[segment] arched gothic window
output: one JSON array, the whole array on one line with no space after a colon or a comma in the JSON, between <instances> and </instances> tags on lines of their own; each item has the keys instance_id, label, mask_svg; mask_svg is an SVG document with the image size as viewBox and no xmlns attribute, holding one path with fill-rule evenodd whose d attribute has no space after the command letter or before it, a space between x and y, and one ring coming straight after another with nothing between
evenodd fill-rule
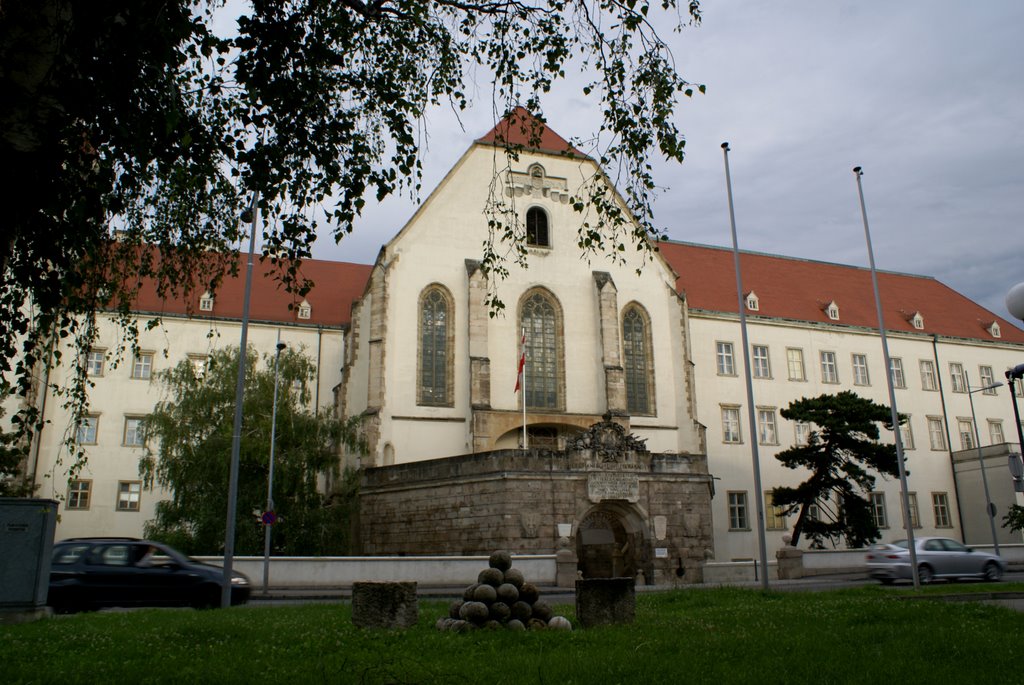
<instances>
[{"instance_id":1,"label":"arched gothic window","mask_svg":"<svg viewBox=\"0 0 1024 685\"><path fill-rule=\"evenodd\" d=\"M557 302L546 292L538 290L528 296L521 307L521 324L525 332L526 341L525 386L525 400L527 408L561 409L561 360L561 316Z\"/></svg>"},{"instance_id":2,"label":"arched gothic window","mask_svg":"<svg viewBox=\"0 0 1024 685\"><path fill-rule=\"evenodd\" d=\"M424 290L420 298L419 316L418 403L422 405L451 405L452 365L452 299L444 288L434 285Z\"/></svg>"},{"instance_id":3,"label":"arched gothic window","mask_svg":"<svg viewBox=\"0 0 1024 685\"><path fill-rule=\"evenodd\" d=\"M632 414L654 414L653 389L653 363L649 320L644 310L639 305L629 305L625 310L623 316L623 358L627 405L627 410Z\"/></svg>"},{"instance_id":4,"label":"arched gothic window","mask_svg":"<svg viewBox=\"0 0 1024 685\"><path fill-rule=\"evenodd\" d=\"M526 217L527 245L534 246L551 247L549 233L548 218L546 212L542 209L538 207L532 207L527 212Z\"/></svg>"}]
</instances>

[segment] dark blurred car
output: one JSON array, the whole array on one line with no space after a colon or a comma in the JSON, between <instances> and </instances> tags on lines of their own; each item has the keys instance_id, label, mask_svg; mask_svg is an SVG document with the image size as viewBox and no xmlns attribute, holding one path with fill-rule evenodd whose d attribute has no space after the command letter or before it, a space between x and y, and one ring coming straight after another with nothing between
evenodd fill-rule
<instances>
[{"instance_id":1,"label":"dark blurred car","mask_svg":"<svg viewBox=\"0 0 1024 685\"><path fill-rule=\"evenodd\" d=\"M173 606L189 606L199 608L219 607L221 603L222 569L196 561L161 543L127 538L77 538L61 541L54 546L47 604L59 612L99 609L104 607ZM250 595L250 582L243 574L235 572L232 579L231 600L232 605L245 603Z\"/></svg>"},{"instance_id":2,"label":"dark blurred car","mask_svg":"<svg viewBox=\"0 0 1024 685\"><path fill-rule=\"evenodd\" d=\"M1005 570L1005 562L1000 556L976 551L955 540L937 537L915 538L915 548L917 560L919 581L924 585L940 578L952 579L966 577L976 577L992 582L999 581ZM898 579L912 580L909 548L906 540L899 540L889 544L882 543L871 546L866 555L866 563L869 575L885 584L889 584Z\"/></svg>"}]
</instances>

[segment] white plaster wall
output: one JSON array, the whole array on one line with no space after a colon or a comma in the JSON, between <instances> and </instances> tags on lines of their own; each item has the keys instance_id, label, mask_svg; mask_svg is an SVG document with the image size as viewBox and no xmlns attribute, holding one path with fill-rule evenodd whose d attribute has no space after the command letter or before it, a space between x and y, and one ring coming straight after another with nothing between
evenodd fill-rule
<instances>
[{"instance_id":1,"label":"white plaster wall","mask_svg":"<svg viewBox=\"0 0 1024 685\"><path fill-rule=\"evenodd\" d=\"M707 426L709 469L716 478L716 496L712 499L717 562L758 557L750 429L743 373L742 345L738 318L691 312L690 325L697 383L698 419ZM754 405L780 410L796 399L849 390L888 406L889 399L880 340L876 332L865 329L841 329L831 326L791 323L754 318L748 320L750 345L768 345L772 375L771 379L753 379ZM917 494L921 535L960 536L956 496L948 451L930 449L926 417L943 415L940 392L922 390L919 359L934 360L931 336L888 335L890 356L902 359L907 388L895 389L898 411L909 414L915 448L906 450L909 491ZM951 392L948 362L962 362L974 387L978 387L979 364L991 366L998 381L1007 367L1018 364L1024 353L1017 345L939 339L938 356L954 451L962 448L956 434L956 417L971 417L967 394ZM795 425L776 412L779 445L758 445L763 490L800 483L807 474L782 467L773 456L795 442ZM990 444L986 419L1002 420L1006 441L1017 442L1008 389L1003 386L996 396L973 394L982 444ZM889 527L881 532L883 541L904 537L898 478L877 478L876 491L885 493ZM728 491L747 491L751 531L728 531ZM742 445L722 443L721 404L740 405ZM803 348L807 380L801 383L787 380L786 347ZM953 528L935 528L931 497L931 492L947 492ZM717 376L716 341L733 342L736 376ZM839 370L839 384L821 383L819 355L821 350L835 351ZM853 385L852 354L867 355L870 386ZM769 559L782 544L782 536L790 532L796 517L789 517L787 530L766 531ZM963 506L984 506L983 502L963 502ZM883 440L892 441L892 434L883 430Z\"/></svg>"},{"instance_id":2,"label":"white plaster wall","mask_svg":"<svg viewBox=\"0 0 1024 685\"><path fill-rule=\"evenodd\" d=\"M131 379L132 362L129 354L119 362L108 360L103 376L92 378L94 385L90 392L90 412L99 416L97 443L85 447L87 462L78 478L92 480L91 504L87 510L68 510L61 504L56 538L103 535L142 536L144 523L153 517L156 503L170 495L159 489L142 491L139 511L116 511L118 481L140 481L138 464L144 448L122 445L125 416L143 416L151 412L156 403L165 398L165 391L156 378L158 372L171 368L191 355L207 355L214 349L239 345L240 323L166 317L158 328L140 331L140 350L153 353L153 377L149 380ZM339 382L343 343L340 330L256 322L249 326L248 344L264 355L273 355L279 330L282 342L295 349L301 348L316 363L319 349L320 381L311 390L311 410L318 391L320 406L332 412L332 388ZM38 496L62 499L66 493L70 458L62 443L66 431L70 430L70 415L63 409L59 397L47 396L46 413L50 421L39 438L37 466L34 470ZM100 333L95 347L114 351L122 334L110 319L100 318ZM67 370L63 367L54 371L51 380L59 383Z\"/></svg>"},{"instance_id":3,"label":"white plaster wall","mask_svg":"<svg viewBox=\"0 0 1024 685\"><path fill-rule=\"evenodd\" d=\"M391 443L398 463L465 453L471 448L469 423L451 420L470 417L468 330L468 285L465 261L481 259L488 229L482 210L495 167L494 148L474 145L384 252L389 299L386 339L386 398L383 414L381 445ZM588 264L577 247L577 230L583 218L567 204L541 197L506 198L523 217L530 206L539 206L548 212L551 248L530 248L528 268L509 264L509 277L498 285L499 296L506 306L504 312L489 320L487 350L490 363L490 400L492 409L515 411L521 406L514 390L519 349L518 311L522 296L535 286L548 289L562 306L565 347L565 409L568 414L602 414L607 408L595 271L609 272L618 290L619 313L632 300L641 303L650 315L655 367L656 417L638 417L638 422L655 428L642 434L653 451L697 449L692 431L673 430L682 424L689 429L690 421L676 386L682 383L683 350L679 330L679 304L673 290L674 277L659 259L649 263L636 275L644 255L626 251L623 265L597 254ZM455 302L454 399L452 407L423 407L416 404L418 302L421 291L435 282L449 289ZM552 156L523 154L513 168L523 172L534 162L542 163L548 177L565 178L572 193L594 165ZM396 416L438 420L433 423L425 420L413 430Z\"/></svg>"}]
</instances>

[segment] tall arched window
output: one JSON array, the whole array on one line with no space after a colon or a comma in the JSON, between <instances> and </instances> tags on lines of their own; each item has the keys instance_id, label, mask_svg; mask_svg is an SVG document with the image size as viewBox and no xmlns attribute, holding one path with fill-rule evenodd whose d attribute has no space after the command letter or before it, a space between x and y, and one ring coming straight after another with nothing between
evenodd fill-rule
<instances>
[{"instance_id":1,"label":"tall arched window","mask_svg":"<svg viewBox=\"0 0 1024 685\"><path fill-rule=\"evenodd\" d=\"M561 316L557 302L546 292L538 290L528 295L521 308L521 325L525 331L526 341L525 387L525 400L527 408L560 409L561 367Z\"/></svg>"},{"instance_id":2,"label":"tall arched window","mask_svg":"<svg viewBox=\"0 0 1024 685\"><path fill-rule=\"evenodd\" d=\"M526 213L527 245L534 246L550 247L548 220L546 212L542 209L538 207L532 207Z\"/></svg>"},{"instance_id":3,"label":"tall arched window","mask_svg":"<svg viewBox=\"0 0 1024 685\"><path fill-rule=\"evenodd\" d=\"M421 293L419 312L419 374L418 403L422 405L451 405L452 355L451 297L444 288L435 285L427 288Z\"/></svg>"},{"instance_id":4,"label":"tall arched window","mask_svg":"<svg viewBox=\"0 0 1024 685\"><path fill-rule=\"evenodd\" d=\"M649 320L644 310L639 305L628 305L623 314L623 357L627 404L628 411L632 414L654 414L653 391L653 364Z\"/></svg>"}]
</instances>

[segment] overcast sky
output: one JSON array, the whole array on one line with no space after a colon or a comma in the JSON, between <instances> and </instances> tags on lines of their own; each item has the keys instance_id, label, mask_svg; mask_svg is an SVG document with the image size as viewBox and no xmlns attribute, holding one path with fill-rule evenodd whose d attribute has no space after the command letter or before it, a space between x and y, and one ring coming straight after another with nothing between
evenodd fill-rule
<instances>
[{"instance_id":1,"label":"overcast sky","mask_svg":"<svg viewBox=\"0 0 1024 685\"><path fill-rule=\"evenodd\" d=\"M882 269L933 276L1008 320L1004 296L1024 275L1024 3L1019 0L875 0L843 1L795 0L751 1L703 0L703 24L668 36L681 74L691 82L707 84L707 93L680 104L677 123L688 140L685 164L656 164L655 181L667 189L657 202L655 219L674 239L731 247L721 142L731 142L730 161L740 248L866 267L868 263L853 168L860 164L876 263ZM495 124L487 84L481 84L473 109L460 115L464 131L451 113L440 109L429 114L423 198L431 191L471 143ZM416 208L408 199L394 198L366 212L355 233L337 245L323 238L315 249L316 257L370 263L384 242L396 233ZM549 125L564 137L588 138L599 124L598 102L584 98L576 86L567 84L542 101Z\"/></svg>"}]
</instances>

